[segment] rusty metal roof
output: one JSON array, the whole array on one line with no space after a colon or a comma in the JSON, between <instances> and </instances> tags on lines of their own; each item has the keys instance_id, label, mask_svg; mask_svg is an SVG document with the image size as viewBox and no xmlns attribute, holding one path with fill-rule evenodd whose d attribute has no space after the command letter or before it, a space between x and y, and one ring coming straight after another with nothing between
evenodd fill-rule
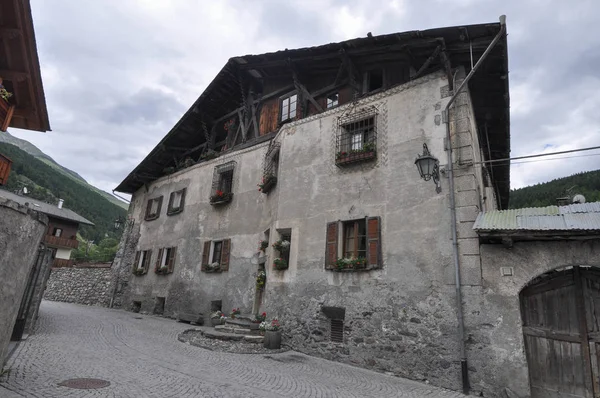
<instances>
[{"instance_id":1,"label":"rusty metal roof","mask_svg":"<svg viewBox=\"0 0 600 398\"><path fill-rule=\"evenodd\" d=\"M553 206L504 210L485 212L479 214L472 229L479 231L575 231L600 230L600 202L591 202L593 203L575 204L563 206Z\"/></svg>"}]
</instances>

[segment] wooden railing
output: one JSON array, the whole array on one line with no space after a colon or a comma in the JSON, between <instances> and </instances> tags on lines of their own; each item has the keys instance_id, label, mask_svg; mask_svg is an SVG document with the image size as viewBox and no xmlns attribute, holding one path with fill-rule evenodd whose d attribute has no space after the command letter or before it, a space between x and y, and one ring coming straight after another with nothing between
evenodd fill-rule
<instances>
[{"instance_id":1,"label":"wooden railing","mask_svg":"<svg viewBox=\"0 0 600 398\"><path fill-rule=\"evenodd\" d=\"M0 131L6 131L10 124L13 115L14 109L14 105L11 105L6 101L2 98L0 98Z\"/></svg>"},{"instance_id":2,"label":"wooden railing","mask_svg":"<svg viewBox=\"0 0 600 398\"><path fill-rule=\"evenodd\" d=\"M73 239L58 237L51 235L46 235L43 242L49 245L70 248L74 249L78 248L79 242L75 239Z\"/></svg>"},{"instance_id":3,"label":"wooden railing","mask_svg":"<svg viewBox=\"0 0 600 398\"><path fill-rule=\"evenodd\" d=\"M55 258L53 262L52 268L53 267L57 268L60 267L73 267L74 263L74 260L66 259Z\"/></svg>"}]
</instances>

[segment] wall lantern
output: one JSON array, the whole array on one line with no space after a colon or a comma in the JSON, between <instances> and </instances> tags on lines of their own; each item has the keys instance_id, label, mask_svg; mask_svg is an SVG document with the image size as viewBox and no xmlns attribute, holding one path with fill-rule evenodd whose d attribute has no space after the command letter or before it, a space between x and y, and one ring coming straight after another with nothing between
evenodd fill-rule
<instances>
[{"instance_id":1,"label":"wall lantern","mask_svg":"<svg viewBox=\"0 0 600 398\"><path fill-rule=\"evenodd\" d=\"M415 163L422 179L428 181L432 179L436 185L436 192L439 193L441 192L441 187L439 181L439 162L437 158L433 157L430 153L426 144L423 144L423 154L416 157Z\"/></svg>"}]
</instances>

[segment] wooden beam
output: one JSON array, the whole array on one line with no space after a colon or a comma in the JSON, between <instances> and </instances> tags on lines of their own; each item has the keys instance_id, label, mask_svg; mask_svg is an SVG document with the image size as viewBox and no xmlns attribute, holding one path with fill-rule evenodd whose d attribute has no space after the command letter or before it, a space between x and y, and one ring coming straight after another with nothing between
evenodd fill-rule
<instances>
[{"instance_id":1,"label":"wooden beam","mask_svg":"<svg viewBox=\"0 0 600 398\"><path fill-rule=\"evenodd\" d=\"M242 142L244 142L246 141L247 133L246 123L245 123L242 111L241 109L239 112L238 110L238 116L240 124L240 126L242 134ZM236 138L234 141L234 146L237 139L237 135L236 133Z\"/></svg>"},{"instance_id":2,"label":"wooden beam","mask_svg":"<svg viewBox=\"0 0 600 398\"><path fill-rule=\"evenodd\" d=\"M422 73L426 70L434 59L438 57L441 50L441 45L438 45L434 51L431 55L424 63L412 78L413 79L420 77Z\"/></svg>"},{"instance_id":3,"label":"wooden beam","mask_svg":"<svg viewBox=\"0 0 600 398\"><path fill-rule=\"evenodd\" d=\"M309 92L304 85L300 81L296 69L291 61L288 58L288 65L292 72L292 76L296 89L302 93L305 97L307 99L314 105L319 112L323 112L323 108L321 106Z\"/></svg>"},{"instance_id":4,"label":"wooden beam","mask_svg":"<svg viewBox=\"0 0 600 398\"><path fill-rule=\"evenodd\" d=\"M29 78L30 74L28 72L11 70L5 70L7 69L3 70L0 70L0 76L4 79L11 80L15 80L20 82L25 80Z\"/></svg>"},{"instance_id":5,"label":"wooden beam","mask_svg":"<svg viewBox=\"0 0 600 398\"><path fill-rule=\"evenodd\" d=\"M22 34L22 30L20 28L16 28L0 27L0 36L1 38L12 39L16 38Z\"/></svg>"},{"instance_id":6,"label":"wooden beam","mask_svg":"<svg viewBox=\"0 0 600 398\"><path fill-rule=\"evenodd\" d=\"M440 59L445 69L448 81L449 88L450 92L454 90L454 84L453 80L452 69L449 57L447 53L445 43L443 42L442 41L440 55Z\"/></svg>"}]
</instances>

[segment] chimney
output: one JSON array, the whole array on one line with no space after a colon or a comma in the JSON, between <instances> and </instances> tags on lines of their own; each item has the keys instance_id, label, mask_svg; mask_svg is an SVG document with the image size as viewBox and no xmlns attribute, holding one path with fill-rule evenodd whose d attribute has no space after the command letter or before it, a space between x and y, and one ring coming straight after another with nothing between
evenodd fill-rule
<instances>
[{"instance_id":1,"label":"chimney","mask_svg":"<svg viewBox=\"0 0 600 398\"><path fill-rule=\"evenodd\" d=\"M64 201L63 199L59 199L58 204L58 208L61 209L62 209Z\"/></svg>"}]
</instances>

